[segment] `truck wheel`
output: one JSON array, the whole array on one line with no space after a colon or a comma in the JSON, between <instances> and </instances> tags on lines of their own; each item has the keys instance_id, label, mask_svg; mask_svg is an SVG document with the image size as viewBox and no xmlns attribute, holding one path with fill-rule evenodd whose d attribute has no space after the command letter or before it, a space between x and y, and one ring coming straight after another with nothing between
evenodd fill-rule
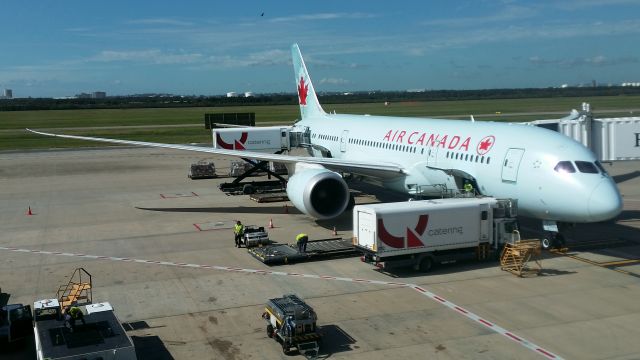
<instances>
[{"instance_id":1,"label":"truck wheel","mask_svg":"<svg viewBox=\"0 0 640 360\"><path fill-rule=\"evenodd\" d=\"M255 193L255 188L250 184L245 184L242 190L243 194L247 195L251 195L251 194Z\"/></svg>"},{"instance_id":2,"label":"truck wheel","mask_svg":"<svg viewBox=\"0 0 640 360\"><path fill-rule=\"evenodd\" d=\"M552 241L549 236L545 237L541 240L541 245L542 249L546 250L550 250L552 247Z\"/></svg>"},{"instance_id":3,"label":"truck wheel","mask_svg":"<svg viewBox=\"0 0 640 360\"><path fill-rule=\"evenodd\" d=\"M433 260L430 256L426 256L420 260L419 266L419 270L422 272L428 272L432 269L433 265Z\"/></svg>"},{"instance_id":4,"label":"truck wheel","mask_svg":"<svg viewBox=\"0 0 640 360\"><path fill-rule=\"evenodd\" d=\"M268 326L267 324L266 332L267 330L267 335L269 338L273 338L273 327L270 323Z\"/></svg>"}]
</instances>

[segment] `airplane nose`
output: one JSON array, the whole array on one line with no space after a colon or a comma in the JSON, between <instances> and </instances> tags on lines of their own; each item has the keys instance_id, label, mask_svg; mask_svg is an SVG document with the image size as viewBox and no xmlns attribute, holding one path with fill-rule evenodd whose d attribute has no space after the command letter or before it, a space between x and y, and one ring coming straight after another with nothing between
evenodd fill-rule
<instances>
[{"instance_id":1,"label":"airplane nose","mask_svg":"<svg viewBox=\"0 0 640 360\"><path fill-rule=\"evenodd\" d=\"M616 186L612 181L605 179L596 186L588 201L588 210L590 215L591 221L604 221L615 217L622 211L623 203L619 192Z\"/></svg>"}]
</instances>

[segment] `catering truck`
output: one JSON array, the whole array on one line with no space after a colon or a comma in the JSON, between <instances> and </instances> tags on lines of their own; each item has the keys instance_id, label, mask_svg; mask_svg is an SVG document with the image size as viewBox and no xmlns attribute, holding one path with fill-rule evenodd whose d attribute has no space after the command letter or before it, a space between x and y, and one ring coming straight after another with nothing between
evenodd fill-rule
<instances>
[{"instance_id":1,"label":"catering truck","mask_svg":"<svg viewBox=\"0 0 640 360\"><path fill-rule=\"evenodd\" d=\"M416 270L428 271L437 263L444 263L473 258L484 260L490 258L492 254L498 254L504 244L519 239L517 232L517 201L510 199L498 199L490 197L474 197L470 198L455 198L360 205L355 206L353 210L353 245L363 253L363 260L384 269L399 267L412 267Z\"/></svg>"},{"instance_id":2,"label":"catering truck","mask_svg":"<svg viewBox=\"0 0 640 360\"><path fill-rule=\"evenodd\" d=\"M250 127L216 128L212 130L214 148L232 150L243 150L273 153L280 152L290 149L290 127L271 126L269 127Z\"/></svg>"}]
</instances>

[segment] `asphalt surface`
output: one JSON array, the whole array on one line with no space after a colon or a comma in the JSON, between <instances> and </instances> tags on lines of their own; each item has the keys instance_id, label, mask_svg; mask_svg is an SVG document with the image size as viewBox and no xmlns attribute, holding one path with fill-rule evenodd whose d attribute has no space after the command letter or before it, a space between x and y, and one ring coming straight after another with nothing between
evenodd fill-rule
<instances>
[{"instance_id":1,"label":"asphalt surface","mask_svg":"<svg viewBox=\"0 0 640 360\"><path fill-rule=\"evenodd\" d=\"M292 242L298 232L305 231L311 239L332 238L334 225L340 237L350 238L351 216L347 214L333 221L314 221L282 203L257 204L244 196L225 196L215 185L231 179L189 180L186 175L190 164L205 157L176 151L126 148L12 153L0 153L0 286L8 303L31 303L37 299L54 297L59 286L65 284L75 268L82 266L94 276L93 300L111 302L121 321L137 325L129 333L137 347L139 359L285 359L302 357L282 354L281 347L265 335L265 322L260 317L266 299L296 292L316 309L324 336L321 358L353 359L422 358L451 359L537 359L549 357L539 350L567 359L640 359L640 261L640 162L622 162L607 166L624 195L625 210L615 221L577 226L567 233L571 250L566 254L545 254L542 275L521 279L501 270L496 262L443 265L428 274L406 271L389 274L380 272L352 257L269 268L234 245L230 225L238 218L246 224L266 225L272 220L271 239L283 243ZM357 183L359 203L395 199L394 194ZM0 357L10 359L33 358L33 345L3 347ZM228 172L230 159L213 158L219 174ZM537 223L523 218L527 236L536 236ZM485 325L470 313L492 325ZM465 309L466 314L449 304Z\"/></svg>"}]
</instances>

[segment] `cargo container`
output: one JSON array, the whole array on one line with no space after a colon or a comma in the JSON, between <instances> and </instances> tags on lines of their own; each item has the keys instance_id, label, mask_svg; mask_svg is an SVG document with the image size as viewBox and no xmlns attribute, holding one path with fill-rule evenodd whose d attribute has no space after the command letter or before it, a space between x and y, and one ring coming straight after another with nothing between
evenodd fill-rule
<instances>
[{"instance_id":1,"label":"cargo container","mask_svg":"<svg viewBox=\"0 0 640 360\"><path fill-rule=\"evenodd\" d=\"M354 247L363 253L363 260L385 269L407 266L422 271L429 271L434 264L455 261L468 258L487 259L493 254L497 254L504 244L519 239L517 232L517 202L511 199L497 199L489 197L457 198L362 205L354 206L353 215Z\"/></svg>"}]
</instances>

